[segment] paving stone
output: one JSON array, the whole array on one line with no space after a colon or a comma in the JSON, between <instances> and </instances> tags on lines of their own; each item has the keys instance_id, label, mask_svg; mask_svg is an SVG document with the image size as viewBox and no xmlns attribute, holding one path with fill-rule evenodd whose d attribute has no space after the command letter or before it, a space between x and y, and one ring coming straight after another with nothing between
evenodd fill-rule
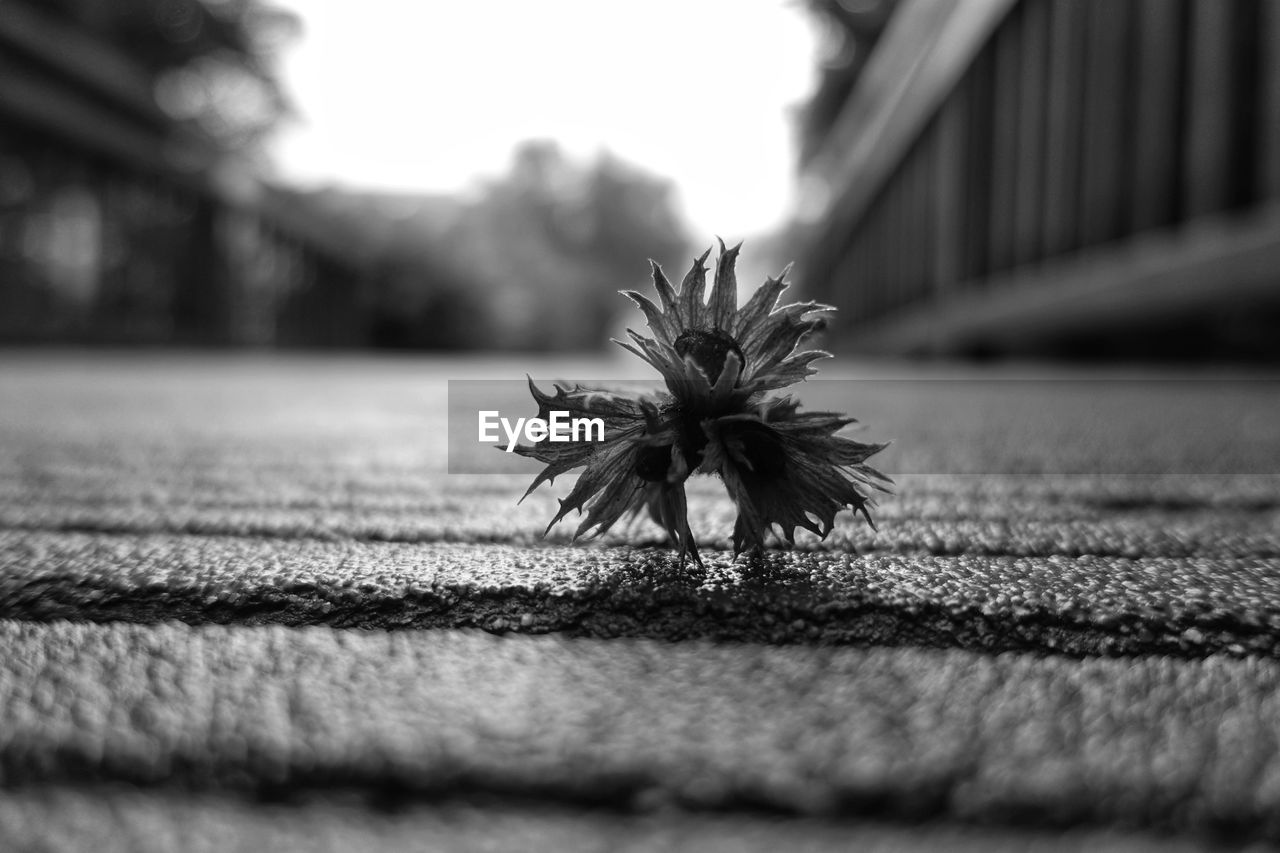
<instances>
[{"instance_id":1,"label":"paving stone","mask_svg":"<svg viewBox=\"0 0 1280 853\"><path fill-rule=\"evenodd\" d=\"M987 827L943 822L912 825L860 820L838 821L744 814L690 814L660 810L646 814L498 803L395 804L327 793L304 795L289 803L267 802L219 794L92 787L0 791L0 848L51 853L170 853L174 851L248 853L271 851L464 851L618 851L624 853L671 851L770 853L779 849L802 853L856 849L878 853L929 853L940 849L962 853L1008 853L1032 849L1046 853L1137 853L1161 851L1196 853L1239 848L1207 838L1183 838L1110 829L1069 829L1047 837L1027 828Z\"/></svg>"},{"instance_id":2,"label":"paving stone","mask_svg":"<svg viewBox=\"0 0 1280 853\"><path fill-rule=\"evenodd\" d=\"M7 653L0 667L0 769L5 787L105 783L197 791L383 791L415 801L485 794L608 809L743 810L826 816L859 814L1059 827L1086 824L1280 838L1280 663L1256 658L1185 660L1162 657L1075 660L1041 655L902 648L863 649L545 637L500 638L474 631L377 631L235 626L40 624L0 620L0 641Z\"/></svg>"}]
</instances>

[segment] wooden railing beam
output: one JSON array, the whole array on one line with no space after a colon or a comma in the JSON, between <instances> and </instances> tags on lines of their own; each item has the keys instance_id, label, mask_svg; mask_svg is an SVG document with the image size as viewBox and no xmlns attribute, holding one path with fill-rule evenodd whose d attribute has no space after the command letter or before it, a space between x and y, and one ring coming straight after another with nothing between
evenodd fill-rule
<instances>
[{"instance_id":1,"label":"wooden railing beam","mask_svg":"<svg viewBox=\"0 0 1280 853\"><path fill-rule=\"evenodd\" d=\"M25 53L67 77L86 89L95 92L157 127L164 127L172 121L156 103L148 74L127 56L111 46L23 3L0 0L0 45Z\"/></svg>"},{"instance_id":2,"label":"wooden railing beam","mask_svg":"<svg viewBox=\"0 0 1280 853\"><path fill-rule=\"evenodd\" d=\"M862 73L854 96L841 112L823 144L801 174L802 189L798 220L808 224L833 221L837 215L844 221L854 218L870 203L963 72L1016 0L902 0ZM843 188L839 195L830 193L832 187Z\"/></svg>"},{"instance_id":3,"label":"wooden railing beam","mask_svg":"<svg viewBox=\"0 0 1280 853\"><path fill-rule=\"evenodd\" d=\"M1214 214L1174 229L1147 233L1122 243L1110 243L1063 257L1032 270L1021 270L984 280L982 288L961 285L926 303L917 303L900 313L861 325L849 341L855 348L882 353L950 353L978 343L994 348L1015 348L1065 330L1095 328L1102 324L1143 323L1164 316L1177 316L1212 307L1276 299L1275 270L1280 269L1280 203L1273 203L1251 214Z\"/></svg>"}]
</instances>

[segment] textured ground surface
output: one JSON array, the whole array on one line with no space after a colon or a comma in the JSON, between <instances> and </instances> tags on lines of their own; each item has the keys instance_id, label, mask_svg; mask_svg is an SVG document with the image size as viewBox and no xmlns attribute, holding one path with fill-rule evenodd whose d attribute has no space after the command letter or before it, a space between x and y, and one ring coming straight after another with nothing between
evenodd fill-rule
<instances>
[{"instance_id":1,"label":"textured ground surface","mask_svg":"<svg viewBox=\"0 0 1280 853\"><path fill-rule=\"evenodd\" d=\"M1208 849L1280 837L1280 385L1253 377L1070 376L1042 371L869 371L878 381L814 386L810 405L849 410L894 444L882 465L900 484L878 507L879 533L849 522L825 541L736 563L724 550L733 512L709 483L690 497L707 567L679 567L644 524L577 547L562 530L538 537L566 483L514 505L531 475L447 474L444 379L520 376L531 364L357 359L291 359L0 354L0 848L133 849L615 849ZM540 376L596 378L610 367L546 362Z\"/></svg>"}]
</instances>

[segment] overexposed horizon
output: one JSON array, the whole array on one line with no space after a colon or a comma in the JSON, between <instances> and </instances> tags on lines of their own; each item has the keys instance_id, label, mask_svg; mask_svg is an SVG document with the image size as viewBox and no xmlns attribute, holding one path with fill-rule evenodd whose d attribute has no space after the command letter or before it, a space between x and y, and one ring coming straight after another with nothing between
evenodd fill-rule
<instances>
[{"instance_id":1,"label":"overexposed horizon","mask_svg":"<svg viewBox=\"0 0 1280 853\"><path fill-rule=\"evenodd\" d=\"M655 0L639 5L574 0L455 2L272 0L301 17L303 34L283 48L278 70L299 115L276 134L269 149L282 179L305 185L335 185L364 190L425 193L460 192L507 171L515 145L530 139L553 139L573 156L586 158L605 151L675 183L680 211L697 238L716 233L730 239L761 233L780 224L791 210L796 152L790 113L813 89L816 36L799 3Z\"/></svg>"}]
</instances>

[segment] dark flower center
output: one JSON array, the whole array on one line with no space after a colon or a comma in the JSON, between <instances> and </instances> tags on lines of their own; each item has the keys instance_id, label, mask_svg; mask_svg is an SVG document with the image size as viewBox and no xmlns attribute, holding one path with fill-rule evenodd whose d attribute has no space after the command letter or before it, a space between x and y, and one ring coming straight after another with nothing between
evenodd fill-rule
<instances>
[{"instance_id":1,"label":"dark flower center","mask_svg":"<svg viewBox=\"0 0 1280 853\"><path fill-rule=\"evenodd\" d=\"M671 446L650 446L641 448L636 456L635 471L637 475L647 482L659 482L665 480L671 464Z\"/></svg>"},{"instance_id":2,"label":"dark flower center","mask_svg":"<svg viewBox=\"0 0 1280 853\"><path fill-rule=\"evenodd\" d=\"M671 470L673 445L643 447L638 451L634 465L635 473L642 479L648 482L660 482L666 480ZM696 469L702 460L702 452L708 440L697 422L685 425L683 432L683 440L678 443L688 472Z\"/></svg>"},{"instance_id":3,"label":"dark flower center","mask_svg":"<svg viewBox=\"0 0 1280 853\"><path fill-rule=\"evenodd\" d=\"M689 329L680 334L674 344L675 351L682 357L689 356L705 373L710 383L715 383L723 370L728 352L733 352L738 356L740 364L745 363L742 351L737 342L728 334L718 329L707 330Z\"/></svg>"},{"instance_id":4,"label":"dark flower center","mask_svg":"<svg viewBox=\"0 0 1280 853\"><path fill-rule=\"evenodd\" d=\"M748 421L738 425L735 436L741 442L742 454L750 464L752 473L760 478L771 479L779 477L785 473L787 466L786 454L780 440L775 432L766 426Z\"/></svg>"}]
</instances>

